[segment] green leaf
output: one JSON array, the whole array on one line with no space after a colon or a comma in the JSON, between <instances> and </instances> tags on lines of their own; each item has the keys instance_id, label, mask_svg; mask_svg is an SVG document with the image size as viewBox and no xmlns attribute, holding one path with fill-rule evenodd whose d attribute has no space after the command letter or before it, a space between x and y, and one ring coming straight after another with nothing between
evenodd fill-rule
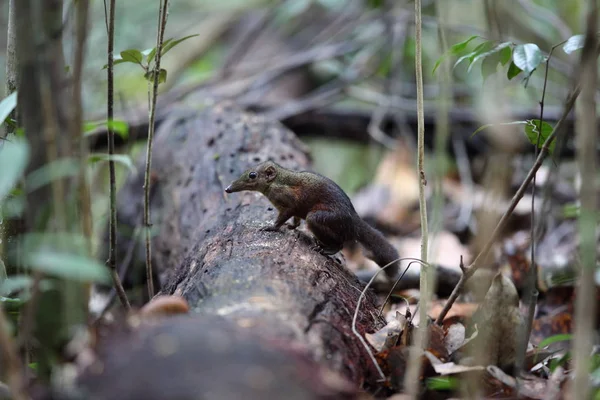
<instances>
[{"instance_id":1,"label":"green leaf","mask_svg":"<svg viewBox=\"0 0 600 400\"><path fill-rule=\"evenodd\" d=\"M470 62L470 64L467 72L470 72L471 69L474 64L481 59L484 59L496 54L497 53L506 48L510 47L512 43L510 42L504 42L494 47L490 50L483 52L480 53L473 58ZM497 65L500 61L499 57L498 56L496 59L496 63Z\"/></svg>"},{"instance_id":2,"label":"green leaf","mask_svg":"<svg viewBox=\"0 0 600 400\"><path fill-rule=\"evenodd\" d=\"M70 280L85 282L91 282L108 283L110 279L107 268L94 259L87 257L47 248L41 248L36 251L29 253L24 256L24 265L31 269Z\"/></svg>"},{"instance_id":3,"label":"green leaf","mask_svg":"<svg viewBox=\"0 0 600 400\"><path fill-rule=\"evenodd\" d=\"M570 351L568 351L560 357L558 358L553 358L550 362L549 368L551 372L555 371L557 367L565 365L565 363L571 359L571 355Z\"/></svg>"},{"instance_id":4,"label":"green leaf","mask_svg":"<svg viewBox=\"0 0 600 400\"><path fill-rule=\"evenodd\" d=\"M71 158L63 158L47 164L28 174L25 185L27 192L32 192L50 183L55 180L64 178L77 176L79 172L79 167L77 161Z\"/></svg>"},{"instance_id":5,"label":"green leaf","mask_svg":"<svg viewBox=\"0 0 600 400\"><path fill-rule=\"evenodd\" d=\"M459 381L455 378L450 376L444 376L440 377L427 378L426 385L429 390L440 391L449 391L457 389Z\"/></svg>"},{"instance_id":6,"label":"green leaf","mask_svg":"<svg viewBox=\"0 0 600 400\"><path fill-rule=\"evenodd\" d=\"M148 65L154 60L156 53L156 47L155 47L151 49L148 55ZM163 47L165 44L166 43L163 43Z\"/></svg>"},{"instance_id":7,"label":"green leaf","mask_svg":"<svg viewBox=\"0 0 600 400\"><path fill-rule=\"evenodd\" d=\"M532 72L536 69L543 60L543 56L538 46L532 43L525 44L516 46L513 52L513 61L515 65L525 72L526 77L530 76Z\"/></svg>"},{"instance_id":8,"label":"green leaf","mask_svg":"<svg viewBox=\"0 0 600 400\"><path fill-rule=\"evenodd\" d=\"M126 62L136 63L140 65L142 65L143 56L141 52L139 50L135 49L126 49L128 50L121 51L120 54L123 61Z\"/></svg>"},{"instance_id":9,"label":"green leaf","mask_svg":"<svg viewBox=\"0 0 600 400\"><path fill-rule=\"evenodd\" d=\"M159 84L162 83L166 82L167 76L167 70L161 68L159 72L159 77L158 82Z\"/></svg>"},{"instance_id":10,"label":"green leaf","mask_svg":"<svg viewBox=\"0 0 600 400\"><path fill-rule=\"evenodd\" d=\"M113 66L124 63L128 62L130 61L125 60L119 55L113 57ZM108 68L108 64L105 64L102 69L106 69Z\"/></svg>"},{"instance_id":11,"label":"green leaf","mask_svg":"<svg viewBox=\"0 0 600 400\"><path fill-rule=\"evenodd\" d=\"M568 203L563 206L562 212L562 216L565 218L577 218L580 214L580 205L575 203Z\"/></svg>"},{"instance_id":12,"label":"green leaf","mask_svg":"<svg viewBox=\"0 0 600 400\"><path fill-rule=\"evenodd\" d=\"M571 334L556 334L558 335L551 336L541 341L538 346L538 349L542 349L551 344L564 341L568 341L572 339L573 335Z\"/></svg>"},{"instance_id":13,"label":"green leaf","mask_svg":"<svg viewBox=\"0 0 600 400\"><path fill-rule=\"evenodd\" d=\"M457 55L465 51L471 41L479 37L478 35L474 35L461 42L455 44L448 49L443 55L438 58L432 71L433 75L445 57L449 55Z\"/></svg>"},{"instance_id":14,"label":"green leaf","mask_svg":"<svg viewBox=\"0 0 600 400\"><path fill-rule=\"evenodd\" d=\"M125 166L133 172L137 171L130 156L119 154L114 154L111 156L105 153L93 153L95 154L90 154L88 158L88 162L95 163L105 161L112 161L116 163L119 163Z\"/></svg>"},{"instance_id":15,"label":"green leaf","mask_svg":"<svg viewBox=\"0 0 600 400\"><path fill-rule=\"evenodd\" d=\"M567 54L570 54L575 51L579 50L583 48L585 39L585 35L581 34L577 35L575 35L569 38L562 47L564 52Z\"/></svg>"},{"instance_id":16,"label":"green leaf","mask_svg":"<svg viewBox=\"0 0 600 400\"><path fill-rule=\"evenodd\" d=\"M500 61L503 66L507 64L511 59L512 53L513 51L511 46L503 47L500 51Z\"/></svg>"},{"instance_id":17,"label":"green leaf","mask_svg":"<svg viewBox=\"0 0 600 400\"><path fill-rule=\"evenodd\" d=\"M167 70L161 68L159 75L158 84L166 82L167 74ZM154 71L152 70L144 74L145 79L149 81L150 82L154 82Z\"/></svg>"},{"instance_id":18,"label":"green leaf","mask_svg":"<svg viewBox=\"0 0 600 400\"><path fill-rule=\"evenodd\" d=\"M447 53L451 55L457 55L464 51L467 47L470 42L475 39L479 37L478 35L473 35L464 41L458 43L451 46Z\"/></svg>"},{"instance_id":19,"label":"green leaf","mask_svg":"<svg viewBox=\"0 0 600 400\"><path fill-rule=\"evenodd\" d=\"M15 139L5 141L0 151L0 203L16 184L21 177L26 167L29 157L29 146L25 140L14 138Z\"/></svg>"},{"instance_id":20,"label":"green leaf","mask_svg":"<svg viewBox=\"0 0 600 400\"><path fill-rule=\"evenodd\" d=\"M182 42L192 37L199 36L198 34L193 34L195 35L190 35L176 40L172 38L165 40L162 45L161 57L165 55L169 51L176 46ZM143 52L147 52L148 64L150 64L154 59L156 55L156 47L148 49ZM145 79L152 80L147 78Z\"/></svg>"},{"instance_id":21,"label":"green leaf","mask_svg":"<svg viewBox=\"0 0 600 400\"><path fill-rule=\"evenodd\" d=\"M511 62L511 63L507 72L507 77L510 81L511 80L522 72L522 70L518 67L516 66L514 62Z\"/></svg>"},{"instance_id":22,"label":"green leaf","mask_svg":"<svg viewBox=\"0 0 600 400\"><path fill-rule=\"evenodd\" d=\"M128 138L129 130L128 122L121 120L114 119L110 121L85 122L83 128L84 136L90 136L102 133L106 133L99 129L97 129L101 127L112 128L113 132L120 136L125 142Z\"/></svg>"},{"instance_id":23,"label":"green leaf","mask_svg":"<svg viewBox=\"0 0 600 400\"><path fill-rule=\"evenodd\" d=\"M0 124L4 122L10 114L17 106L17 93L16 91L9 95L0 102Z\"/></svg>"},{"instance_id":24,"label":"green leaf","mask_svg":"<svg viewBox=\"0 0 600 400\"><path fill-rule=\"evenodd\" d=\"M497 67L500 62L498 54L496 54L489 57L484 58L484 59L481 66L481 71L483 79L484 83L488 77L493 74L497 72Z\"/></svg>"},{"instance_id":25,"label":"green leaf","mask_svg":"<svg viewBox=\"0 0 600 400\"><path fill-rule=\"evenodd\" d=\"M467 60L469 61L469 68L477 56L490 50L494 47L494 43L491 41L486 41L476 46L473 51L459 58L455 63L453 68L456 68L462 61Z\"/></svg>"},{"instance_id":26,"label":"green leaf","mask_svg":"<svg viewBox=\"0 0 600 400\"><path fill-rule=\"evenodd\" d=\"M190 35L176 40L170 39L169 39L163 43L162 51L161 53L161 57L165 55L166 53L179 44L184 41L193 37L200 36L197 34L193 34L195 35Z\"/></svg>"},{"instance_id":27,"label":"green leaf","mask_svg":"<svg viewBox=\"0 0 600 400\"><path fill-rule=\"evenodd\" d=\"M127 140L129 131L129 127L127 121L113 119L105 122L107 127L120 136L123 140Z\"/></svg>"},{"instance_id":28,"label":"green leaf","mask_svg":"<svg viewBox=\"0 0 600 400\"><path fill-rule=\"evenodd\" d=\"M539 136L539 129L540 123L539 119L531 119L533 120L528 120L524 130L525 134L529 140L535 147L537 144L540 149L546 140L550 135L554 129L552 125L544 121L541 126L542 126L542 132ZM553 141L549 147L549 151L551 155L555 147L556 141ZM538 143L538 135L539 137L539 146Z\"/></svg>"},{"instance_id":29,"label":"green leaf","mask_svg":"<svg viewBox=\"0 0 600 400\"><path fill-rule=\"evenodd\" d=\"M475 131L471 134L470 138L474 137L475 135L476 134L485 129L496 126L517 125L524 125L528 123L528 121L512 121L512 122L493 124L487 124L480 127Z\"/></svg>"}]
</instances>

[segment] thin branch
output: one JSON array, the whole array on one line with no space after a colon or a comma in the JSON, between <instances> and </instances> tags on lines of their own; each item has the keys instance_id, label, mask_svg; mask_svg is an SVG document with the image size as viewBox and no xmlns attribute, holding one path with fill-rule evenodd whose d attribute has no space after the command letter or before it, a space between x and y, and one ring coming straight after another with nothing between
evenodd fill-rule
<instances>
[{"instance_id":1,"label":"thin branch","mask_svg":"<svg viewBox=\"0 0 600 400\"><path fill-rule=\"evenodd\" d=\"M130 310L130 305L116 269L116 228L117 224L116 201L116 184L115 167L113 157L115 150L114 133L110 122L107 126L109 156L110 194L110 216L109 239L109 258L108 262L115 289L122 305L126 310ZM109 122L113 121L114 113L114 58L113 60L114 47L115 0L110 0L110 4L108 20L108 57L107 78L108 82L107 105L107 118Z\"/></svg>"},{"instance_id":2,"label":"thin branch","mask_svg":"<svg viewBox=\"0 0 600 400\"><path fill-rule=\"evenodd\" d=\"M425 192L426 180L424 164L424 109L422 65L422 29L421 0L415 0L415 62L417 105L417 144L419 184L419 200L421 231L421 247L420 258L423 263L420 270L420 291L422 295L419 302L419 308L420 322L415 340L410 350L407 373L405 374L404 385L406 391L409 395L416 396L419 388L419 375L421 368L421 359L422 350L426 348L428 339L427 313L429 305L429 296L433 291L432 284L427 265L428 247L428 233L427 210Z\"/></svg>"},{"instance_id":3,"label":"thin branch","mask_svg":"<svg viewBox=\"0 0 600 400\"><path fill-rule=\"evenodd\" d=\"M155 113L160 73L160 65L162 54L162 50L164 35L168 14L169 0L161 0L159 7L157 41L152 90L149 107L149 117L148 134L144 183L144 223L146 231L146 273L148 293L150 300L154 295L154 289L151 256L151 227L150 202L150 185L151 163L153 139L155 127Z\"/></svg>"},{"instance_id":4,"label":"thin branch","mask_svg":"<svg viewBox=\"0 0 600 400\"><path fill-rule=\"evenodd\" d=\"M552 143L558 134L560 134L565 125L567 118L573 107L581 89L578 84L570 93L565 103L562 115L549 136L544 143L536 160L525 179L511 200L508 208L496 226L491 236L475 259L465 271L445 304L443 309L436 320L436 323L441 324L446 315L462 291L467 281L476 271L481 265L482 260L484 260L501 233L505 228L511 215L532 181L534 176L549 153L549 148Z\"/></svg>"}]
</instances>

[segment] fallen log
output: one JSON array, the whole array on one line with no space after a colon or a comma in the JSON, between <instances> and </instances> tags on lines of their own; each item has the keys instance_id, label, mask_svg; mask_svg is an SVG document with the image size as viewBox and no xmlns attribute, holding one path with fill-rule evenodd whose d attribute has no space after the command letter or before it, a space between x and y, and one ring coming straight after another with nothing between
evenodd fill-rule
<instances>
[{"instance_id":1,"label":"fallen log","mask_svg":"<svg viewBox=\"0 0 600 400\"><path fill-rule=\"evenodd\" d=\"M213 324L224 330L241 329L256 337L278 344L277 351L285 355L292 348L320 365L343 375L358 387L375 384L380 376L361 339L353 333L352 321L363 286L345 266L342 258L322 255L311 248L312 240L304 230L272 232L263 232L260 228L273 222L276 212L266 198L255 192L225 194L225 186L249 166L268 159L292 169L308 169L310 159L305 147L293 134L279 123L257 115L242 112L230 103L199 110L175 113L162 123L156 137L152 166L151 208L153 217L152 261L162 286L160 294L180 295L189 303L198 324L208 331L215 330L209 319L218 316L229 322ZM138 172L128 179L118 198L119 222L118 253L121 260L131 252L132 232L141 224L143 168L140 161ZM378 314L375 296L369 291L362 301L355 328L362 335L380 328L384 322ZM143 243L139 243L131 258L134 265L144 266ZM270 371L280 368L276 365L263 365L258 357L257 364ZM127 347L120 346L121 357L127 357ZM209 368L227 370L219 362ZM204 365L207 361L199 357L195 362ZM225 363L236 362L230 356ZM187 338L182 343L194 343ZM179 331L174 324L172 332Z\"/></svg>"}]
</instances>

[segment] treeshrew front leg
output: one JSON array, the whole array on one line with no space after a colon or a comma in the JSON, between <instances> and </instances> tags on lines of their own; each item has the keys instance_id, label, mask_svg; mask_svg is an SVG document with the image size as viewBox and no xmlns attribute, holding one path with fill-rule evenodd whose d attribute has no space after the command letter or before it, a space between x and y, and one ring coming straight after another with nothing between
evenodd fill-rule
<instances>
[{"instance_id":1,"label":"treeshrew front leg","mask_svg":"<svg viewBox=\"0 0 600 400\"><path fill-rule=\"evenodd\" d=\"M293 212L289 210L283 210L281 211L280 211L278 216L274 224L261 228L261 230L266 231L278 231L285 222L292 217L293 217ZM296 217L294 217L294 222L295 224Z\"/></svg>"}]
</instances>

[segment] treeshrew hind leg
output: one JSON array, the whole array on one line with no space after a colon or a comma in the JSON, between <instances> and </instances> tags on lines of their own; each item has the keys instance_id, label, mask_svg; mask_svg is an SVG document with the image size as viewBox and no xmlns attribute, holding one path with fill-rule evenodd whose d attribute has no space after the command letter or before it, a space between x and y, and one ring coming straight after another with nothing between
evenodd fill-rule
<instances>
[{"instance_id":1,"label":"treeshrew hind leg","mask_svg":"<svg viewBox=\"0 0 600 400\"><path fill-rule=\"evenodd\" d=\"M314 236L316 244L314 249L325 255L331 255L340 251L343 247L345 241L344 232L339 229L343 226L337 213L326 210L317 210L309 213L306 218L306 222L308 227Z\"/></svg>"}]
</instances>

